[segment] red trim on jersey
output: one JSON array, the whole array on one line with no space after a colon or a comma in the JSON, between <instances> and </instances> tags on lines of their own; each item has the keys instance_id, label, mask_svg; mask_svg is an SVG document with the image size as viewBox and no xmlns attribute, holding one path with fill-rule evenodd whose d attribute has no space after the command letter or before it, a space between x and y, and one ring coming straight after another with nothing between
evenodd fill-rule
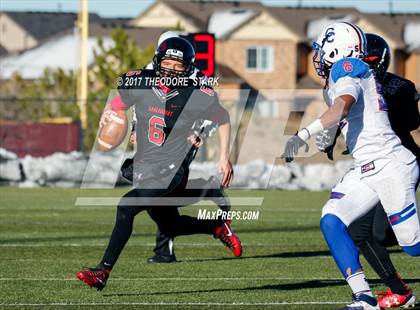
<instances>
[{"instance_id":1,"label":"red trim on jersey","mask_svg":"<svg viewBox=\"0 0 420 310\"><path fill-rule=\"evenodd\" d=\"M126 105L122 100L121 96L116 96L111 102L111 104L112 110L116 111L121 110L126 107Z\"/></svg>"},{"instance_id":2,"label":"red trim on jersey","mask_svg":"<svg viewBox=\"0 0 420 310\"><path fill-rule=\"evenodd\" d=\"M164 85L160 82L160 79L158 85L158 86L164 93L168 93L171 89L168 87Z\"/></svg>"}]
</instances>

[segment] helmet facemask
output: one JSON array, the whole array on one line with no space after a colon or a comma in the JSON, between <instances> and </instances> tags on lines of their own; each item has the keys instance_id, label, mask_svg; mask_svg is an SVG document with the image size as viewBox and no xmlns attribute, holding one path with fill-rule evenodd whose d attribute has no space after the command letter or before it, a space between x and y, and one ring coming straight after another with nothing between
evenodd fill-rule
<instances>
[{"instance_id":1,"label":"helmet facemask","mask_svg":"<svg viewBox=\"0 0 420 310\"><path fill-rule=\"evenodd\" d=\"M325 79L328 79L329 75L332 65L331 63L324 59L325 51L324 52L321 45L320 45L316 42L313 43L314 54L313 58L312 58L315 70L319 76L320 76Z\"/></svg>"},{"instance_id":2,"label":"helmet facemask","mask_svg":"<svg viewBox=\"0 0 420 310\"><path fill-rule=\"evenodd\" d=\"M188 65L184 61L183 63L182 59L171 57L164 57L159 59L156 55L153 60L155 70L158 75L162 77L186 77L190 75L191 70ZM185 69L186 70L179 70L166 68L161 65L162 61L166 60L167 59L171 59L176 60L180 62L184 65Z\"/></svg>"},{"instance_id":3,"label":"helmet facemask","mask_svg":"<svg viewBox=\"0 0 420 310\"><path fill-rule=\"evenodd\" d=\"M153 64L155 72L158 76L167 77L187 77L191 75L194 69L195 52L191 44L186 40L182 38L176 37L165 39L161 44L160 44L155 53L153 60ZM184 65L185 70L178 70L166 68L162 67L162 61L167 59L176 60Z\"/></svg>"}]
</instances>

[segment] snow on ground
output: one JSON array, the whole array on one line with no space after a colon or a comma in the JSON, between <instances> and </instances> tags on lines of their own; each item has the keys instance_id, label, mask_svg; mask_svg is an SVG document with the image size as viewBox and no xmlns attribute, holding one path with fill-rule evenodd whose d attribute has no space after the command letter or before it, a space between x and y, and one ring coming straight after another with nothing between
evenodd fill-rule
<instances>
[{"instance_id":1,"label":"snow on ground","mask_svg":"<svg viewBox=\"0 0 420 310\"><path fill-rule=\"evenodd\" d=\"M29 156L20 159L13 153L0 148L0 179L3 184L17 185L21 187L36 187L40 186L63 187L80 187L83 179L83 187L103 187L108 188L125 182L119 175L119 168L124 158L132 156L132 154L124 154L120 152L106 153L94 153L95 160L91 160L87 169L89 158L81 152L58 153L42 158L36 158ZM235 176L232 188L263 189L276 189L293 190L302 189L314 191L331 189L332 187L351 165L353 161L339 161L329 164L309 164L303 165L296 163L284 165L274 165L268 164L261 160L255 160L246 164L235 166ZM217 164L212 162L194 162L191 166L190 178L207 178L217 175Z\"/></svg>"}]
</instances>

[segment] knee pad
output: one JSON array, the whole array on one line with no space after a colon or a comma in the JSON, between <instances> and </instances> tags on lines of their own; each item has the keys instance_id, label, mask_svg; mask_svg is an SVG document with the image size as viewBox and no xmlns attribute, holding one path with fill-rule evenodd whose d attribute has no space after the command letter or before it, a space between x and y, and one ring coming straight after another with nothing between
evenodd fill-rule
<instances>
[{"instance_id":1,"label":"knee pad","mask_svg":"<svg viewBox=\"0 0 420 310\"><path fill-rule=\"evenodd\" d=\"M321 219L320 224L321 230L333 256L340 270L345 278L361 269L361 265L359 261L359 253L354 243L349 234L346 226L336 215L330 214L325 214Z\"/></svg>"},{"instance_id":2,"label":"knee pad","mask_svg":"<svg viewBox=\"0 0 420 310\"><path fill-rule=\"evenodd\" d=\"M420 242L412 246L402 246L403 251L410 255L411 256L420 256Z\"/></svg>"}]
</instances>

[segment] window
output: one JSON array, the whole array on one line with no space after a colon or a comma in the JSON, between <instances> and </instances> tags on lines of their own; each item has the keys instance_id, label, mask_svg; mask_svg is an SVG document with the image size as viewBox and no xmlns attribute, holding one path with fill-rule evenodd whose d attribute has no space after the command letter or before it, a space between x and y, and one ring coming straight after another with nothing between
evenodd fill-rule
<instances>
[{"instance_id":1,"label":"window","mask_svg":"<svg viewBox=\"0 0 420 310\"><path fill-rule=\"evenodd\" d=\"M257 47L251 47L247 48L246 57L247 55L246 67L248 70L257 71L272 71L273 65L272 48L268 46L261 46Z\"/></svg>"}]
</instances>

